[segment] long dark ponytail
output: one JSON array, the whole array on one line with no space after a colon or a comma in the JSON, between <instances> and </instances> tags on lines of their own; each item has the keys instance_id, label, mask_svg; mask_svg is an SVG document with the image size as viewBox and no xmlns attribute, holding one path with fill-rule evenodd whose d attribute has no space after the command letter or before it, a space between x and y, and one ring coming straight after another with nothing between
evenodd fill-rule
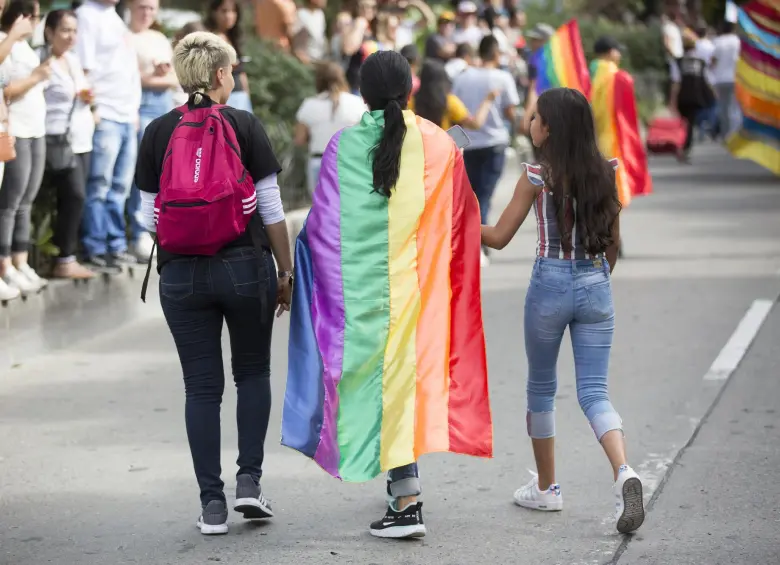
<instances>
[{"instance_id":1,"label":"long dark ponytail","mask_svg":"<svg viewBox=\"0 0 780 565\"><path fill-rule=\"evenodd\" d=\"M365 101L371 110L384 110L384 126L382 136L378 144L372 149L373 163L373 189L389 198L399 178L400 170L401 152L407 129L404 119L403 111L407 106L412 83L410 66L403 56L393 51L381 51L373 54L364 61L360 71L360 91Z\"/></svg>"}]
</instances>

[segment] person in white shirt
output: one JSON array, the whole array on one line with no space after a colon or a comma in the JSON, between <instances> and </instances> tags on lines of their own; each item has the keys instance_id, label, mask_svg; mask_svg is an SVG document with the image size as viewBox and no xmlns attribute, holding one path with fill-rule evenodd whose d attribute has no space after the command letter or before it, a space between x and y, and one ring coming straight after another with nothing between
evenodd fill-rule
<instances>
[{"instance_id":1,"label":"person in white shirt","mask_svg":"<svg viewBox=\"0 0 780 565\"><path fill-rule=\"evenodd\" d=\"M0 88L4 88L7 84L9 79L8 74L3 67L2 64L10 54L15 44L30 37L33 33L34 27L31 17L20 15L11 26L4 38L0 39ZM18 288L8 286L0 275L0 301L4 302L16 299L20 297L21 293ZM4 102L0 102L0 132L6 132L7 128L8 108ZM0 184L4 176L5 162L0 162ZM5 0L0 0L0 14L4 13L5 5Z\"/></svg>"},{"instance_id":2,"label":"person in white shirt","mask_svg":"<svg viewBox=\"0 0 780 565\"><path fill-rule=\"evenodd\" d=\"M139 110L141 101L141 83L137 56L134 48L132 35L116 11L117 0L88 0L76 10L79 30L76 51L94 91L94 104L100 120L95 130L82 229L82 241L86 254L86 265L94 269L111 273L121 272L122 265L136 263L136 259L127 253L124 213L132 183L138 143Z\"/></svg>"},{"instance_id":3,"label":"person in white shirt","mask_svg":"<svg viewBox=\"0 0 780 565\"><path fill-rule=\"evenodd\" d=\"M698 38L692 56L705 62L706 67L705 72L705 78L711 87L714 83L711 68L714 50L714 44L708 35L708 30L706 26L700 26L696 31ZM717 128L716 119L716 105L714 102L711 107L702 109L697 119L697 125L699 129L699 141L703 140L705 133L714 139Z\"/></svg>"},{"instance_id":4,"label":"person in white shirt","mask_svg":"<svg viewBox=\"0 0 780 565\"><path fill-rule=\"evenodd\" d=\"M735 131L739 126L741 114L735 95L735 83L736 67L740 53L740 39L734 32L734 24L730 22L724 22L722 32L714 41L714 47L711 71L713 83L717 96L717 108L720 131L725 138Z\"/></svg>"},{"instance_id":5,"label":"person in white shirt","mask_svg":"<svg viewBox=\"0 0 780 565\"><path fill-rule=\"evenodd\" d=\"M661 28L669 75L670 84L669 89L667 94L669 103L672 104L675 98L679 84L674 79L679 76L679 62L684 53L682 35L682 31L675 20L679 9L670 9L668 13L661 15Z\"/></svg>"},{"instance_id":6,"label":"person in white shirt","mask_svg":"<svg viewBox=\"0 0 780 565\"><path fill-rule=\"evenodd\" d=\"M318 94L303 101L296 115L297 122L295 128L295 144L300 147L308 147L309 163L307 178L310 193L313 194L318 178L322 157L326 147L332 136L345 127L351 126L359 122L366 109L366 105L360 97L350 93L348 84L341 66L332 62L318 64L315 77L315 83Z\"/></svg>"},{"instance_id":7,"label":"person in white shirt","mask_svg":"<svg viewBox=\"0 0 780 565\"><path fill-rule=\"evenodd\" d=\"M56 188L57 210L53 241L59 250L52 273L55 278L86 279L94 277L95 273L78 262L76 256L85 198L85 188L89 167L96 116L91 111L92 92L77 57L71 50L75 44L77 32L77 20L74 12L67 10L54 10L47 15L44 32L45 46L42 50L51 67L51 75L44 91L46 107L47 160L51 162L47 172L49 183ZM70 166L60 169L61 163L53 164L63 145L70 146L73 157Z\"/></svg>"},{"instance_id":8,"label":"person in white shirt","mask_svg":"<svg viewBox=\"0 0 780 565\"><path fill-rule=\"evenodd\" d=\"M463 43L456 46L454 57L445 63L445 69L452 82L460 74L474 63L475 50L469 43Z\"/></svg>"},{"instance_id":9,"label":"person in white shirt","mask_svg":"<svg viewBox=\"0 0 780 565\"><path fill-rule=\"evenodd\" d=\"M178 81L172 67L172 47L165 35L156 28L156 20L159 7L159 0L131 0L129 4L130 16L129 26L132 33L133 44L137 54L142 90L139 118L138 142L139 146L145 130L151 121L168 112L174 107L173 94L178 85ZM141 215L141 199L139 189L133 184L127 206L131 236L130 250L138 262L145 263L150 260L154 244L153 239L143 225Z\"/></svg>"},{"instance_id":10,"label":"person in white shirt","mask_svg":"<svg viewBox=\"0 0 780 565\"><path fill-rule=\"evenodd\" d=\"M472 1L468 0L458 3L458 25L453 36L453 40L455 44L467 43L476 48L486 33L478 24L478 6Z\"/></svg>"},{"instance_id":11,"label":"person in white shirt","mask_svg":"<svg viewBox=\"0 0 780 565\"><path fill-rule=\"evenodd\" d=\"M294 39L294 52L298 59L307 64L325 59L327 43L326 32L326 19L324 9L328 0L307 0L304 7L297 9L297 28Z\"/></svg>"},{"instance_id":12,"label":"person in white shirt","mask_svg":"<svg viewBox=\"0 0 780 565\"><path fill-rule=\"evenodd\" d=\"M490 109L486 120L480 129L468 132L472 143L464 149L463 155L465 167L472 187L479 201L482 224L487 224L491 200L505 165L506 149L510 144L512 132L507 126L507 121L512 125L515 121L515 111L520 102L514 79L509 72L500 68L500 51L498 42L494 36L488 35L481 40L479 48L479 56L482 61L482 67L470 67L457 76L453 84L452 93L461 99L472 116L476 116L489 93L496 91L500 92ZM487 250L483 248L481 260L482 265L488 265Z\"/></svg>"},{"instance_id":13,"label":"person in white shirt","mask_svg":"<svg viewBox=\"0 0 780 565\"><path fill-rule=\"evenodd\" d=\"M46 104L43 93L45 81L50 77L51 69L48 62L41 63L39 57L24 38L16 42L0 67L6 83L2 93L8 102L8 133L16 138L16 159L7 162L0 192L0 275L7 286L18 290L23 295L36 292L43 288L46 284L28 264L28 255L31 233L31 211L33 202L39 191L44 174L46 145ZM0 20L0 30L4 39L19 16L29 17L33 23L40 20L40 8L37 2L30 0L12 0Z\"/></svg>"}]
</instances>

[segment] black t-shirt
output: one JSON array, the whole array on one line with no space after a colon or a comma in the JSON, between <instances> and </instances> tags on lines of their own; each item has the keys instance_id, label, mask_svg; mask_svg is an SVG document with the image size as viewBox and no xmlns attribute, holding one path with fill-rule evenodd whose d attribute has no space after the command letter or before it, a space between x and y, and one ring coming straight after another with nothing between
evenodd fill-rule
<instances>
[{"instance_id":1,"label":"black t-shirt","mask_svg":"<svg viewBox=\"0 0 780 565\"><path fill-rule=\"evenodd\" d=\"M687 110L691 112L702 109L711 107L715 101L714 94L706 78L706 70L707 66L705 61L687 53L678 63L681 75L680 88L678 99L678 107L682 110Z\"/></svg>"},{"instance_id":2,"label":"black t-shirt","mask_svg":"<svg viewBox=\"0 0 780 565\"><path fill-rule=\"evenodd\" d=\"M218 110L236 134L242 162L254 182L280 172L281 168L275 156L269 139L259 119L252 113L227 106ZM135 176L135 184L142 191L154 194L158 193L163 160L172 134L183 114L175 109L152 121L147 127L139 148ZM225 247L252 246L253 242L248 230ZM177 256L159 247L158 256L158 269L166 262ZM204 96L199 104L193 104L191 96L188 102L189 108L200 108L209 107L214 103L208 98Z\"/></svg>"}]
</instances>

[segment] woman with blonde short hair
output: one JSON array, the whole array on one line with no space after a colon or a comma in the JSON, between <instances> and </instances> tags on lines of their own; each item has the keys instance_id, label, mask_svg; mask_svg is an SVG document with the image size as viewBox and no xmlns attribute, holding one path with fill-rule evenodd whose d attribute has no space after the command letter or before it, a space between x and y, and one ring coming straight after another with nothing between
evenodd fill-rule
<instances>
[{"instance_id":1,"label":"woman with blonde short hair","mask_svg":"<svg viewBox=\"0 0 780 565\"><path fill-rule=\"evenodd\" d=\"M177 348L182 368L186 395L185 422L195 473L200 488L201 514L196 524L203 534L226 534L228 514L220 465L220 407L224 386L223 355L221 341L223 322L229 331L233 375L237 390L238 460L235 509L247 519L270 518L274 514L260 487L265 439L271 406L270 355L274 308L288 311L291 297L292 265L287 229L277 179L280 167L261 123L252 113L225 105L234 86L233 67L236 51L220 37L207 32L195 32L183 38L174 49L173 66L183 90L189 94L187 117L195 112L234 130L243 171L238 188L244 188L247 175L256 189L257 213L251 210L252 202L244 206L244 213L253 214L245 231L211 255L173 253L162 244L157 255L162 309ZM184 118L177 108L150 122L140 145L135 181L140 190L145 227L154 233L166 220L166 206L154 208L164 168L201 159L199 144L179 145L170 142L175 129L203 127ZM199 171L210 171L223 166L224 152L209 163L210 152L205 152ZM184 223L202 215L168 211ZM170 197L167 183L160 198ZM196 239L197 228L186 230ZM196 129L187 135L199 135Z\"/></svg>"}]
</instances>

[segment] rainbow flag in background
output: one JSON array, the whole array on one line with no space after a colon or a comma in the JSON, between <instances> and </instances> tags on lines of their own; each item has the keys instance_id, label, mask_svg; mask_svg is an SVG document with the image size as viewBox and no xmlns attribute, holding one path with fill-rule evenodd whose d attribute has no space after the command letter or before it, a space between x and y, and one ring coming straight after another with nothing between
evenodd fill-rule
<instances>
[{"instance_id":1,"label":"rainbow flag in background","mask_svg":"<svg viewBox=\"0 0 780 565\"><path fill-rule=\"evenodd\" d=\"M591 88L591 103L599 148L605 158L617 158L621 164L616 170L616 183L621 204L626 207L634 196L649 194L653 188L644 145L639 130L639 123L633 79L630 74L620 68L613 62L602 60L594 60L591 64L592 83Z\"/></svg>"},{"instance_id":2,"label":"rainbow flag in background","mask_svg":"<svg viewBox=\"0 0 780 565\"><path fill-rule=\"evenodd\" d=\"M370 154L382 135L383 112L365 113L361 122L334 135L325 152L310 214L296 242L296 269L290 327L288 379L283 411L282 443L312 458L327 472L348 482L364 482L387 470L414 462L425 452L452 452L483 457L492 457L492 421L490 412L480 288L480 217L478 204L467 177L461 152L445 131L405 110L406 129L399 180L390 199L374 191Z\"/></svg>"},{"instance_id":3,"label":"rainbow flag in background","mask_svg":"<svg viewBox=\"0 0 780 565\"><path fill-rule=\"evenodd\" d=\"M576 20L571 20L556 30L555 34L544 45L531 56L531 62L535 65L537 70L536 89L538 94L550 88L565 87L576 89L583 93L586 97L590 98L590 76L582 45L578 24Z\"/></svg>"},{"instance_id":4,"label":"rainbow flag in background","mask_svg":"<svg viewBox=\"0 0 780 565\"><path fill-rule=\"evenodd\" d=\"M776 0L754 0L738 8L738 23L741 40L741 52L736 71L735 92L744 116L741 128L728 139L727 146L735 157L751 160L780 176L780 3Z\"/></svg>"}]
</instances>

